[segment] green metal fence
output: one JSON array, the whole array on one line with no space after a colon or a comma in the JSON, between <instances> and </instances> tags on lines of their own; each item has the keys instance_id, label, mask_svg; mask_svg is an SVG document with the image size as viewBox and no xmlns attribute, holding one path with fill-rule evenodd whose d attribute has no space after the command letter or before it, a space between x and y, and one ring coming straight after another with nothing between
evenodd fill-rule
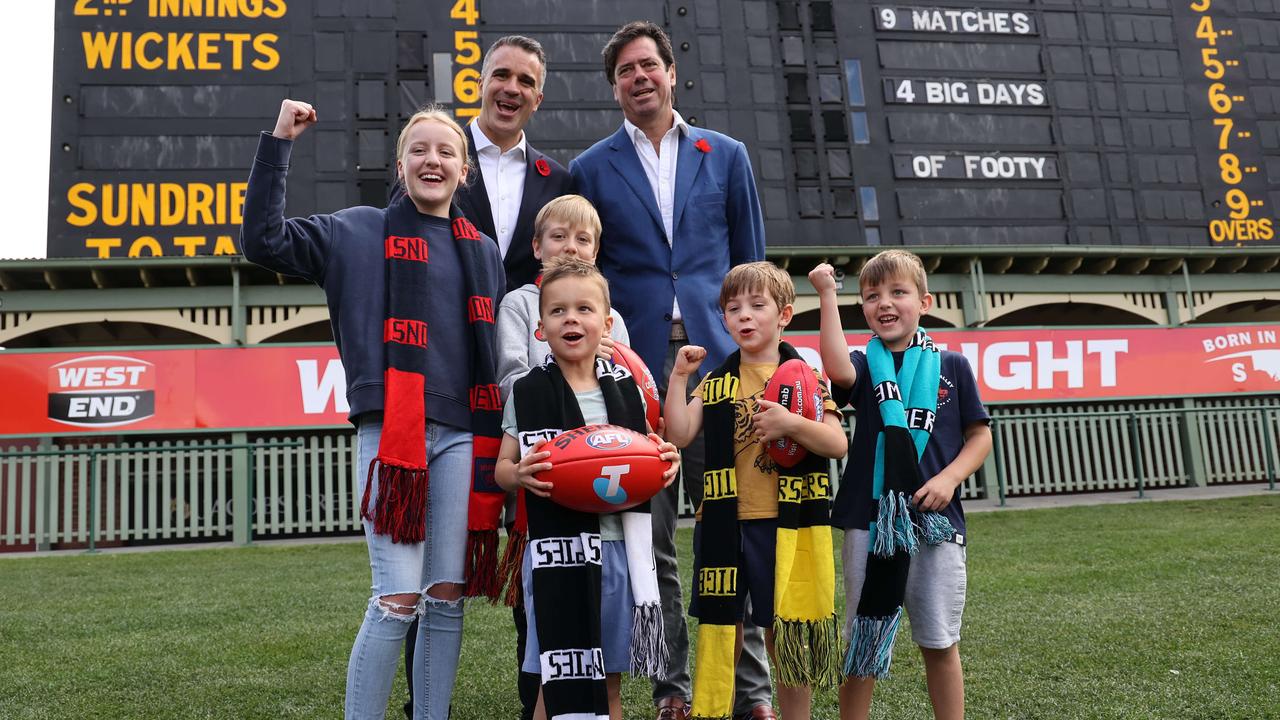
<instances>
[{"instance_id":1,"label":"green metal fence","mask_svg":"<svg viewBox=\"0 0 1280 720\"><path fill-rule=\"evenodd\" d=\"M1220 484L1276 481L1280 408L1273 396L1127 403L1083 407L1064 405L1027 408L994 408L993 464L1002 501L1007 496L1135 489L1140 496L1149 488Z\"/></svg>"},{"instance_id":2,"label":"green metal fence","mask_svg":"<svg viewBox=\"0 0 1280 720\"><path fill-rule=\"evenodd\" d=\"M84 442L58 445L46 437L27 447L0 444L0 551L114 545L307 536L360 533L354 433L334 430L248 437L243 433L199 439L143 440L94 445ZM1153 487L1276 481L1280 408L1275 396L1077 405L992 407L995 450L986 467L961 487L964 498L1126 490L1141 493ZM692 515L692 504L682 491L678 508ZM837 478L850 458L831 464Z\"/></svg>"}]
</instances>

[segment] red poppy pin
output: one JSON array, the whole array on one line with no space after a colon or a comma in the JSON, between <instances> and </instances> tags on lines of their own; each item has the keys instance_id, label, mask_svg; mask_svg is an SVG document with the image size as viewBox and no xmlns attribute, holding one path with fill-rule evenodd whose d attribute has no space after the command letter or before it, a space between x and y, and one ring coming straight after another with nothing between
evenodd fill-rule
<instances>
[{"instance_id":1,"label":"red poppy pin","mask_svg":"<svg viewBox=\"0 0 1280 720\"><path fill-rule=\"evenodd\" d=\"M694 144L697 149L703 153L709 153L713 150L710 144L705 138L700 138Z\"/></svg>"},{"instance_id":2,"label":"red poppy pin","mask_svg":"<svg viewBox=\"0 0 1280 720\"><path fill-rule=\"evenodd\" d=\"M539 173L541 175L545 177L549 176L551 171L549 164L544 158L539 158L535 163L535 167Z\"/></svg>"}]
</instances>

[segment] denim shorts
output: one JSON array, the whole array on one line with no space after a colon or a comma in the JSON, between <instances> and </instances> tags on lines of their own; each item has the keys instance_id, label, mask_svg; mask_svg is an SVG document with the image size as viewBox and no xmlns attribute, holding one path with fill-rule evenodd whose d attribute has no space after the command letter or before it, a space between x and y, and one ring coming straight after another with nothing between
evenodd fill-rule
<instances>
[{"instance_id":1,"label":"denim shorts","mask_svg":"<svg viewBox=\"0 0 1280 720\"><path fill-rule=\"evenodd\" d=\"M601 643L606 673L622 673L630 671L630 652L633 621L633 597L630 585L625 545L624 541L603 541L601 551ZM540 651L532 590L532 548L526 547L522 571L523 590L527 623L526 651L521 668L523 672L541 675ZM577 623L577 618L565 618L566 622Z\"/></svg>"},{"instance_id":2,"label":"denim shorts","mask_svg":"<svg viewBox=\"0 0 1280 720\"><path fill-rule=\"evenodd\" d=\"M425 541L421 543L393 543L389 535L374 534L369 520L362 522L368 546L372 573L372 598L395 594L420 593L438 583L463 583L467 529L467 513L471 480L472 454L472 435L469 431L447 425L429 422L426 427L426 443L429 471ZM368 470L370 461L376 457L382 428L382 414L373 414L359 422L357 431L358 443L356 456L358 481L356 502L361 503L367 482L373 481L374 485L369 506L374 507L378 490L376 472L370 481Z\"/></svg>"},{"instance_id":3,"label":"denim shorts","mask_svg":"<svg viewBox=\"0 0 1280 720\"><path fill-rule=\"evenodd\" d=\"M921 544L918 554L912 558L905 594L905 607L910 621L913 642L922 648L945 649L959 642L962 616L965 604L967 580L967 556L965 547L953 542L947 542L934 546ZM848 530L845 534L842 550L846 599L845 638L849 636L865 576L869 536L868 530Z\"/></svg>"},{"instance_id":4,"label":"denim shorts","mask_svg":"<svg viewBox=\"0 0 1280 720\"><path fill-rule=\"evenodd\" d=\"M777 518L739 520L739 559L738 588L735 617L741 619L747 615L747 599L750 598L750 622L760 628L772 628L774 618L774 602L777 526ZM695 525L693 542L695 558L701 551L703 523L699 522ZM692 598L689 613L696 617L699 613L699 600L695 591ZM695 578L694 587L698 587Z\"/></svg>"}]
</instances>

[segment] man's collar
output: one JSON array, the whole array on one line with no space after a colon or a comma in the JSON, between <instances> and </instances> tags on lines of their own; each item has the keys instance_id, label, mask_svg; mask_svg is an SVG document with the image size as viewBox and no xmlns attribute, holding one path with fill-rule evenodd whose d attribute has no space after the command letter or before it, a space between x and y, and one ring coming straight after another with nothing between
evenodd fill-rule
<instances>
[{"instance_id":1,"label":"man's collar","mask_svg":"<svg viewBox=\"0 0 1280 720\"><path fill-rule=\"evenodd\" d=\"M469 125L473 136L475 153L479 155L481 151L491 147L501 154L500 148L487 137L481 128L477 120L473 120ZM520 139L512 149L519 149L521 156L527 155L527 147L525 134L522 129Z\"/></svg>"},{"instance_id":2,"label":"man's collar","mask_svg":"<svg viewBox=\"0 0 1280 720\"><path fill-rule=\"evenodd\" d=\"M629 120L624 117L624 127L628 136L635 142L643 141L647 141L647 135ZM673 127L679 130L681 134L688 136L690 132L690 128L679 113L679 112L673 109Z\"/></svg>"}]
</instances>

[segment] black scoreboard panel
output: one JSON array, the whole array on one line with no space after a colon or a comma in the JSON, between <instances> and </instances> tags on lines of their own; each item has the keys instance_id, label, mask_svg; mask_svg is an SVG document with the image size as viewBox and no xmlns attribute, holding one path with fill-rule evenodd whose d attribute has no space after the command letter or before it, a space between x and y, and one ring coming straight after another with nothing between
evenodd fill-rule
<instances>
[{"instance_id":1,"label":"black scoreboard panel","mask_svg":"<svg viewBox=\"0 0 1280 720\"><path fill-rule=\"evenodd\" d=\"M1280 0L1092 0L885 2L795 0L57 0L48 255L111 257L235 252L244 186L259 131L271 129L283 96L313 101L322 121L298 141L290 177L288 213L299 215L362 203L383 204L394 172L394 142L402 121L424 102L443 102L464 121L478 112L481 53L496 37L517 32L539 38L550 58L545 102L528 129L535 144L564 162L617 128L622 119L601 70L600 49L620 23L644 17L665 26L676 48L678 109L691 124L721 130L747 143L772 247L862 245L1231 245L1272 242L1280 179Z\"/></svg>"}]
</instances>

